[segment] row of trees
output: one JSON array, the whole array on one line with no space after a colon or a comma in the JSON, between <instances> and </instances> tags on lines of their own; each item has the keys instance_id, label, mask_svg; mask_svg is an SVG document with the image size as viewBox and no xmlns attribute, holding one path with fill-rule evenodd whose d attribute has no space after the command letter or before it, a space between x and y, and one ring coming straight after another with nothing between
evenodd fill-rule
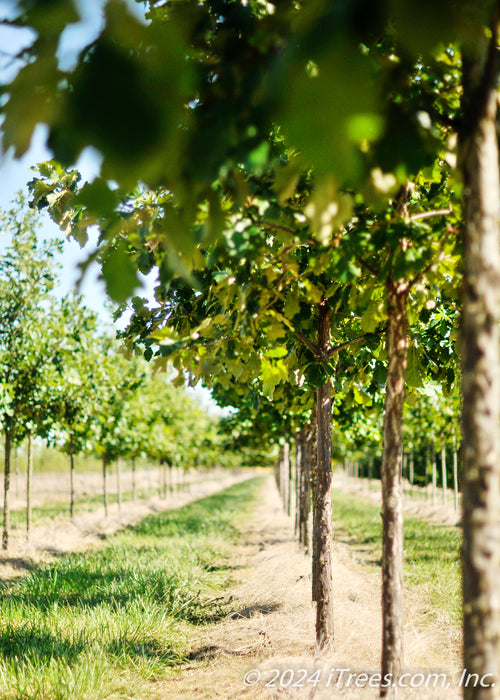
<instances>
[{"instance_id":1,"label":"row of trees","mask_svg":"<svg viewBox=\"0 0 500 700\"><path fill-rule=\"evenodd\" d=\"M100 328L95 314L89 311L76 296L58 298L55 293L57 282L56 254L59 246L53 242L37 242L37 216L20 201L12 210L0 214L0 225L9 238L0 259L0 421L4 436L4 464L3 549L8 548L10 527L11 468L13 448L24 441L27 454L27 533L31 526L31 482L33 466L33 440L38 437L68 454L70 478L70 515L74 515L74 488L75 458L82 453L91 453L102 459L104 507L107 515L108 503L106 480L109 464L125 458L133 462L146 459L165 468L205 469L218 464L231 465L223 434L218 433L218 421L207 414L181 388L173 386L164 375L154 376L148 363L138 357L124 356L114 338Z\"/></svg>"},{"instance_id":2,"label":"row of trees","mask_svg":"<svg viewBox=\"0 0 500 700\"><path fill-rule=\"evenodd\" d=\"M75 68L63 70L58 59L59 41L66 24L75 20L72 4L54 2L48 22L45 3L36 1L12 10L13 23L34 29L35 41L17 57L21 69L5 90L3 142L22 154L38 118L49 125L49 144L57 160L43 165L32 186L34 204L47 208L67 233L84 242L89 225L99 226L102 268L111 296L123 303L133 291L139 271L159 270L155 304L133 298L134 315L126 335L131 345L142 345L146 358L172 362L181 377L206 381L222 404L238 406L244 423L255 420L256 430L274 438L273 425L290 434L302 433L305 456L317 451L313 472L313 595L317 609L317 642L323 649L334 642L331 540L331 426L349 423L363 429L363 413L383 408L382 490L383 494L383 674L399 675L403 662L403 631L401 471L404 397L417 405L429 378L450 394L462 383L464 664L469 672L494 679L489 688L464 688L466 698L497 698L500 691L498 581L500 554L497 533L500 464L498 299L500 198L497 133L498 71L497 0L434 3L351 0L313 3L210 0L169 3L149 1L144 23L133 17L119 0L107 2L102 32L80 55ZM103 155L102 177L81 186L76 171L65 169L89 143ZM455 343L459 313L462 317L460 367L456 360Z\"/></svg>"}]
</instances>

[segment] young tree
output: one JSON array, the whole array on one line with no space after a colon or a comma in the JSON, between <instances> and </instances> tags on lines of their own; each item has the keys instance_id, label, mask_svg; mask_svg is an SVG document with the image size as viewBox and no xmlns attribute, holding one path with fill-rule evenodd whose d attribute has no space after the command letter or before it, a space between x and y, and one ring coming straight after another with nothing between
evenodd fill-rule
<instances>
[{"instance_id":1,"label":"young tree","mask_svg":"<svg viewBox=\"0 0 500 700\"><path fill-rule=\"evenodd\" d=\"M12 238L0 259L0 380L2 388L1 407L1 420L4 432L4 498L2 548L8 549L10 526L10 469L12 445L24 436L26 429L31 433L36 425L26 426L36 410L38 394L43 387L45 367L52 360L55 348L45 316L48 312L49 296L55 284L54 243L38 244L36 236L37 216L26 208L23 201L19 199L15 208L0 214L0 225Z\"/></svg>"}]
</instances>

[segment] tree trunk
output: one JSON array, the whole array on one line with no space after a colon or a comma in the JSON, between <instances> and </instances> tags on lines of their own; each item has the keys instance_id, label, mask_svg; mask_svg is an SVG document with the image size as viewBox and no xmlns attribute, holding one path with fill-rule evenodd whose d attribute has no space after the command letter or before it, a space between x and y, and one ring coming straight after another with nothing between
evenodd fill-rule
<instances>
[{"instance_id":1,"label":"tree trunk","mask_svg":"<svg viewBox=\"0 0 500 700\"><path fill-rule=\"evenodd\" d=\"M105 454L102 457L102 465L103 487L103 500L105 515L105 517L108 517L108 502L107 479L107 460Z\"/></svg>"},{"instance_id":2,"label":"tree trunk","mask_svg":"<svg viewBox=\"0 0 500 700\"><path fill-rule=\"evenodd\" d=\"M490 700L500 698L500 548L498 522L499 509L500 453L499 417L500 410L499 353L499 305L498 292L500 285L499 216L500 212L499 157L496 125L498 92L497 37L495 18L489 49L483 27L477 29L476 36L463 50L463 126L459 141L459 164L462 176L464 197L464 275L462 305L462 387L463 393L462 416L463 462L463 557L464 667L468 673L487 678L488 687L475 687L471 684L464 688L465 700Z\"/></svg>"},{"instance_id":3,"label":"tree trunk","mask_svg":"<svg viewBox=\"0 0 500 700\"><path fill-rule=\"evenodd\" d=\"M299 543L301 543L300 523L301 486L302 452L303 448L302 445L304 437L304 430L300 430L296 435L295 440L295 473L296 477L295 488L295 501L296 505L295 510L295 523L294 532L295 536L299 538Z\"/></svg>"},{"instance_id":4,"label":"tree trunk","mask_svg":"<svg viewBox=\"0 0 500 700\"><path fill-rule=\"evenodd\" d=\"M132 474L132 501L135 502L136 500L137 495L136 476L136 462L135 458L132 458L131 470Z\"/></svg>"},{"instance_id":5,"label":"tree trunk","mask_svg":"<svg viewBox=\"0 0 500 700\"><path fill-rule=\"evenodd\" d=\"M430 448L429 443L426 443L425 460L425 485L424 483L425 489L425 498L427 501L428 497L429 474L430 460Z\"/></svg>"},{"instance_id":6,"label":"tree trunk","mask_svg":"<svg viewBox=\"0 0 500 700\"><path fill-rule=\"evenodd\" d=\"M167 465L166 460L162 460L161 464L162 472L162 498L166 500L167 494Z\"/></svg>"},{"instance_id":7,"label":"tree trunk","mask_svg":"<svg viewBox=\"0 0 500 700\"><path fill-rule=\"evenodd\" d=\"M441 437L441 463L442 485L442 495L443 505L446 505L447 499L447 482L446 459L446 447L445 443L444 436L443 434Z\"/></svg>"},{"instance_id":8,"label":"tree trunk","mask_svg":"<svg viewBox=\"0 0 500 700\"><path fill-rule=\"evenodd\" d=\"M74 479L75 468L74 461L74 455L73 438L71 435L70 440L69 454L70 460L70 517L74 519L75 492Z\"/></svg>"},{"instance_id":9,"label":"tree trunk","mask_svg":"<svg viewBox=\"0 0 500 700\"><path fill-rule=\"evenodd\" d=\"M279 450L278 465L278 482L280 497L282 505L284 505L284 471L283 467L284 461L284 449L281 445Z\"/></svg>"},{"instance_id":10,"label":"tree trunk","mask_svg":"<svg viewBox=\"0 0 500 700\"><path fill-rule=\"evenodd\" d=\"M289 517L291 514L291 469L290 448L288 438L284 446L284 476L285 486L284 503L286 512Z\"/></svg>"},{"instance_id":11,"label":"tree trunk","mask_svg":"<svg viewBox=\"0 0 500 700\"><path fill-rule=\"evenodd\" d=\"M301 431L301 461L299 489L299 504L298 502L299 524L299 542L309 554L310 545L309 524L310 502L310 485L311 463L311 451L314 447L313 442L313 426L309 425Z\"/></svg>"},{"instance_id":12,"label":"tree trunk","mask_svg":"<svg viewBox=\"0 0 500 700\"><path fill-rule=\"evenodd\" d=\"M5 423L6 423L5 433L4 460L4 491L3 514L3 523L2 546L3 551L8 549L10 531L10 468L11 446L10 420L6 417Z\"/></svg>"},{"instance_id":13,"label":"tree trunk","mask_svg":"<svg viewBox=\"0 0 500 700\"><path fill-rule=\"evenodd\" d=\"M453 475L454 495L454 499L455 511L458 512L459 506L459 500L458 477L458 456L455 431L453 434L452 438L453 442Z\"/></svg>"},{"instance_id":14,"label":"tree trunk","mask_svg":"<svg viewBox=\"0 0 500 700\"><path fill-rule=\"evenodd\" d=\"M121 518L122 504L121 481L121 459L118 457L116 461L116 467L117 489L117 499L118 509L119 521Z\"/></svg>"},{"instance_id":15,"label":"tree trunk","mask_svg":"<svg viewBox=\"0 0 500 700\"><path fill-rule=\"evenodd\" d=\"M317 457L316 474L313 503L313 599L316 603L316 641L319 649L327 649L334 642L332 558L332 511L331 488L332 480L331 457L331 389L329 378L324 385L317 389ZM318 345L320 352L326 355L330 347L329 337L331 311L326 300L319 305L318 333Z\"/></svg>"},{"instance_id":16,"label":"tree trunk","mask_svg":"<svg viewBox=\"0 0 500 700\"><path fill-rule=\"evenodd\" d=\"M436 505L437 480L437 474L436 453L435 444L433 441L432 446L432 506Z\"/></svg>"},{"instance_id":17,"label":"tree trunk","mask_svg":"<svg viewBox=\"0 0 500 700\"><path fill-rule=\"evenodd\" d=\"M26 541L30 540L32 521L32 506L31 491L33 472L33 436L32 432L29 432L28 437L27 464L26 494Z\"/></svg>"},{"instance_id":18,"label":"tree trunk","mask_svg":"<svg viewBox=\"0 0 500 700\"><path fill-rule=\"evenodd\" d=\"M409 477L410 493L414 492L413 491L414 479L414 456L413 447L410 452L409 465Z\"/></svg>"},{"instance_id":19,"label":"tree trunk","mask_svg":"<svg viewBox=\"0 0 500 700\"><path fill-rule=\"evenodd\" d=\"M280 458L279 455L275 462L275 480L278 491L280 494Z\"/></svg>"},{"instance_id":20,"label":"tree trunk","mask_svg":"<svg viewBox=\"0 0 500 700\"><path fill-rule=\"evenodd\" d=\"M18 447L17 443L14 448L14 462L15 484L15 497L17 501L19 498L19 470Z\"/></svg>"},{"instance_id":21,"label":"tree trunk","mask_svg":"<svg viewBox=\"0 0 500 700\"><path fill-rule=\"evenodd\" d=\"M382 554L382 597L383 619L382 676L389 673L394 679L401 673L403 662L403 536L402 489L401 475L402 471L402 439L403 417L408 342L407 337L407 306L408 286L404 281L394 283L390 281L387 286L388 330L388 362L384 411L382 472L382 507L383 529ZM381 687L380 693L382 697L394 697L392 688Z\"/></svg>"}]
</instances>

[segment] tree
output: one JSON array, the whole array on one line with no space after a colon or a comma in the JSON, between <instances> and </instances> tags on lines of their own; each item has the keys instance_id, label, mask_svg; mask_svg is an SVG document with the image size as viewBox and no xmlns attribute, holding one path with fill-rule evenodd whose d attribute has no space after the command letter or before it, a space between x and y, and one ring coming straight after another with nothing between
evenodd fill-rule
<instances>
[{"instance_id":1,"label":"tree","mask_svg":"<svg viewBox=\"0 0 500 700\"><path fill-rule=\"evenodd\" d=\"M0 260L0 380L2 389L1 406L1 418L5 440L4 465L4 501L2 547L8 549L10 525L9 497L10 489L10 461L12 444L22 438L26 431L33 432L40 416L36 417L39 395L43 388L46 365L53 360L56 345L51 336L51 326L46 324L45 314L48 310L49 294L55 283L54 254L57 246L53 243L38 245L36 238L36 216L25 207L23 201L19 199L16 207L0 215L2 227L11 234L12 240Z\"/></svg>"},{"instance_id":2,"label":"tree","mask_svg":"<svg viewBox=\"0 0 500 700\"><path fill-rule=\"evenodd\" d=\"M460 132L459 162L464 184L464 279L462 345L463 397L462 429L463 433L463 509L464 531L463 559L464 633L464 665L471 673L491 674L492 684L488 689L465 689L465 698L498 698L500 674L500 610L498 588L500 568L500 544L498 538L498 527L500 468L500 438L498 422L500 407L498 326L500 318L498 295L498 281L500 277L499 224L500 194L498 163L497 113L498 95L498 6L495 2L492 23L491 38L487 39L481 26L474 26L462 51L463 69L462 122Z\"/></svg>"},{"instance_id":3,"label":"tree","mask_svg":"<svg viewBox=\"0 0 500 700\"><path fill-rule=\"evenodd\" d=\"M26 64L6 88L4 143L26 149L36 118L48 122L54 154L68 166L87 143L95 144L104 154L103 178L79 191L74 174L48 172L48 181L35 185L37 202L48 202L56 218L77 235L85 235L86 227L97 222L109 245L103 256L108 286L117 299L124 300L135 281L134 268L150 269L152 248L163 250L162 284L178 273L187 277L196 263L195 246L224 230L226 198L245 203L249 187L238 166L243 162L258 170L270 154L269 134L278 129L314 170L317 182L312 202L323 212L322 199L338 207L346 190L366 197L373 179L403 184L436 153L436 128L459 132L459 166L464 182L464 370L465 538L464 559L466 633L479 673L486 659L498 656L498 613L493 608L493 584L498 572L498 546L490 535L497 495L498 409L496 384L488 372L498 373L498 358L485 349L498 345L492 334L498 319L490 261L497 259L496 224L498 213L496 138L493 127L496 117L496 2L422 3L415 0L377 4L356 0L339 4L319 1L307 7L296 3L212 3L149 3L146 28L114 2L108 5L103 31L70 73L61 73L55 60L59 35L74 13L55 3L49 23L44 2L19 7L13 17L45 37L26 50ZM487 539L491 567L472 563L481 539ZM445 46L449 64L461 50L462 64L441 71L447 60L436 60L436 46ZM136 99L125 119L121 108L131 89ZM298 178L293 167L282 180L285 187ZM479 598L489 600L491 626ZM145 183L146 191L130 192L136 182ZM121 265L128 273L115 285ZM206 220L199 226L199 214L205 208ZM491 386L491 396L483 393L482 386ZM437 73L427 71L430 64L439 68ZM420 65L419 81L411 80ZM488 458L479 445L489 446ZM315 105L312 129L310 105ZM110 188L110 178L122 187Z\"/></svg>"},{"instance_id":4,"label":"tree","mask_svg":"<svg viewBox=\"0 0 500 700\"><path fill-rule=\"evenodd\" d=\"M70 478L70 517L74 518L75 492L74 482L75 470L75 456L82 452L90 451L90 446L95 435L94 418L99 404L100 388L96 383L101 357L96 351L97 333L97 320L95 314L84 307L80 298L69 297L62 300L54 312L55 322L59 324L61 336L58 348L60 363L58 376L53 378L55 394L53 401L52 411L56 418L57 429L53 437L54 442L64 441L63 449L69 456Z\"/></svg>"}]
</instances>

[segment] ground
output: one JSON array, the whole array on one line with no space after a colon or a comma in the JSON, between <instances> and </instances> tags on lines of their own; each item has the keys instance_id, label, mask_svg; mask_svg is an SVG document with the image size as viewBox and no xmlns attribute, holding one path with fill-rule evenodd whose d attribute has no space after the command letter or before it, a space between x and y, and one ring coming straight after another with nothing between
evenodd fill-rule
<instances>
[{"instance_id":1,"label":"ground","mask_svg":"<svg viewBox=\"0 0 500 700\"><path fill-rule=\"evenodd\" d=\"M157 685L154 698L163 698L246 698L329 698L333 697L378 698L378 689L337 686L338 669L348 669L353 673L367 672L372 679L380 663L381 632L380 593L380 568L364 561L362 553L348 544L336 540L334 547L335 631L336 642L334 650L321 656L316 653L314 626L314 609L311 600L310 560L296 545L292 519L284 514L273 482L270 478L252 519L245 526L244 539L237 552L234 562L235 584L229 592L232 612L221 622L193 633L190 659L171 680ZM455 679L460 670L460 637L457 631L444 626L439 618L428 619L418 599L406 600L405 651L407 671L417 673L445 672L450 687L444 689L431 687L411 691L399 690L398 698L456 698L460 696ZM419 675L409 681L420 686L424 681ZM254 682L260 673L261 682L245 686L245 673L248 682ZM298 687L281 687L290 684Z\"/></svg>"},{"instance_id":2,"label":"ground","mask_svg":"<svg viewBox=\"0 0 500 700\"><path fill-rule=\"evenodd\" d=\"M109 481L109 516L105 517L103 506L78 515L71 520L68 515L60 515L54 519L44 520L33 526L29 543L26 539L24 526L14 529L11 535L7 552L0 551L0 581L21 575L41 562L66 553L77 551L94 546L121 527L137 522L148 515L169 508L181 506L190 501L211 494L249 475L225 474L222 470L208 477L193 474L187 491L175 491L164 499L155 494L143 500L123 502L120 513L116 502L116 487L111 477ZM69 488L67 474L35 474L33 482L33 504L38 505L48 501L52 502L65 500L69 504ZM102 493L102 475L97 472L76 475L75 490L77 496L91 496ZM160 482L160 473L156 471L137 471L136 484L138 490L158 492L157 486ZM17 499L14 494L11 508L25 506L23 484L19 484ZM122 489L131 491L131 473L122 475Z\"/></svg>"},{"instance_id":3,"label":"ground","mask_svg":"<svg viewBox=\"0 0 500 700\"><path fill-rule=\"evenodd\" d=\"M192 629L188 640L190 651L187 662L173 671L169 679L152 684L152 695L155 699L268 698L378 698L378 687L369 687L360 675L363 671L374 685L380 661L381 633L380 593L380 567L361 550L346 541L336 540L334 546L335 648L318 655L315 644L314 621L315 610L311 602L310 559L296 544L292 519L284 514L273 480L270 476L253 514L241 524L241 540L234 546L230 575L232 583L226 592L227 616L217 623ZM167 502L154 498L142 503L124 503L121 519L117 517L116 506L112 506L111 517L105 520L102 508L73 520L61 517L58 522L35 526L31 544L26 544L22 534L13 539L11 550L0 557L0 577L22 572L47 557L91 546L121 525L136 521L148 513L183 503L223 488L239 477L219 477L206 484L193 484L189 493L177 494ZM417 595L406 596L405 656L407 672L424 674L407 679L421 686L431 672L444 672L449 686L445 690L431 686L412 690L398 689L398 698L416 698L420 700L461 697L455 680L460 671L460 634L437 616L428 614ZM407 507L415 514L436 519L456 520L456 513L444 514L425 503L408 502ZM362 487L339 476L335 487L356 490ZM353 674L348 688L344 682L348 673ZM378 496L370 491L367 496L375 500ZM339 681L339 669L347 669Z\"/></svg>"}]
</instances>

